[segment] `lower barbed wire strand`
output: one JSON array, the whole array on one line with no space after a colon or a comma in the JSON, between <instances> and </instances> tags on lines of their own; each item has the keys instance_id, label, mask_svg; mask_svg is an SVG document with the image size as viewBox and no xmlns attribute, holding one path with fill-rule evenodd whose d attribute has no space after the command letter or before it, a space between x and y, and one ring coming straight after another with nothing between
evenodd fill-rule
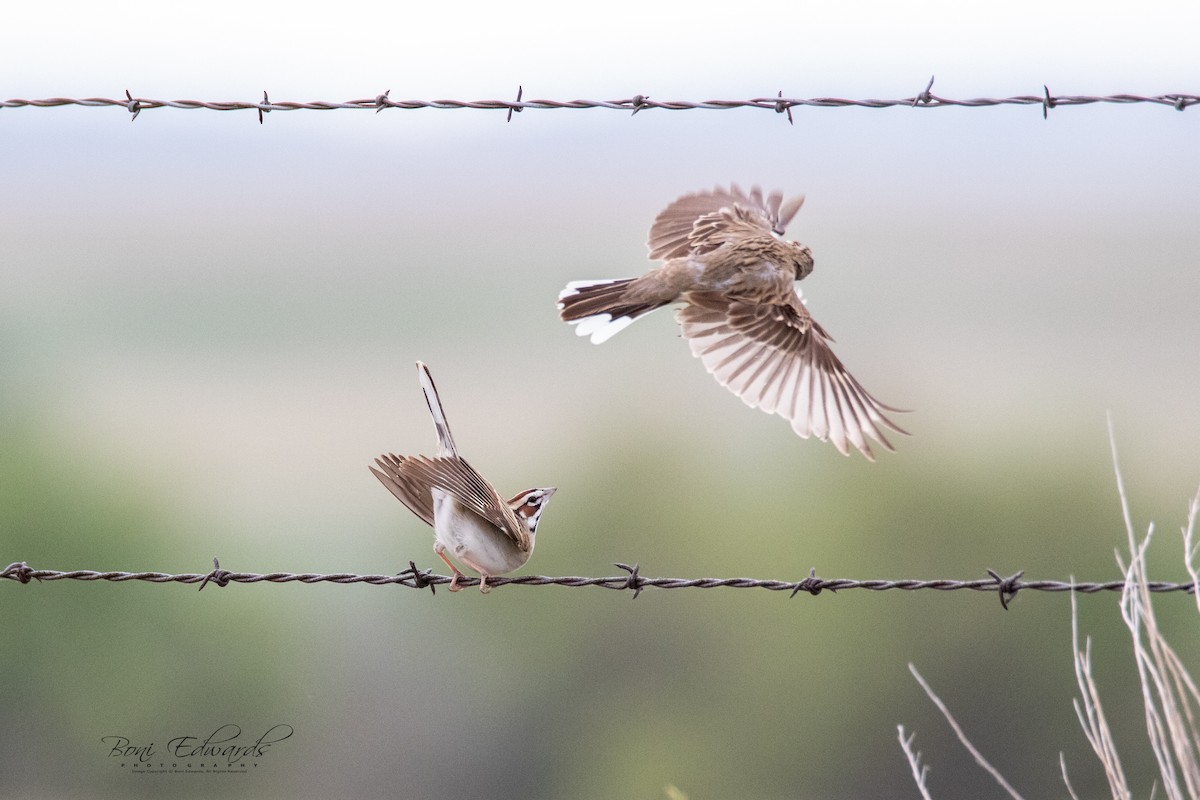
<instances>
[{"instance_id":1,"label":"lower barbed wire strand","mask_svg":"<svg viewBox=\"0 0 1200 800\"><path fill-rule=\"evenodd\" d=\"M508 577L489 577L489 586L559 586L571 588L594 587L639 592L647 588L670 589L750 588L815 594L825 591L837 592L854 589L915 591L919 590L996 592L999 588L1009 600L1020 591L1070 592L1091 594L1125 589L1124 580L1097 582L1071 582L990 577L970 580L936 579L824 579L812 574L795 582L776 579L647 577L640 574L637 567L622 566L630 574L604 577L527 575ZM411 562L409 569L394 575L342 573L244 573L220 569L219 564L210 573L180 573L77 570L67 571L35 569L24 562L15 562L0 572L0 577L21 583L63 580L194 584L212 582L222 587L232 583L316 583L392 585L418 589L451 583L451 577L418 570ZM1150 582L1148 591L1196 593L1194 583ZM478 578L467 576L459 579L459 586L478 586Z\"/></svg>"}]
</instances>

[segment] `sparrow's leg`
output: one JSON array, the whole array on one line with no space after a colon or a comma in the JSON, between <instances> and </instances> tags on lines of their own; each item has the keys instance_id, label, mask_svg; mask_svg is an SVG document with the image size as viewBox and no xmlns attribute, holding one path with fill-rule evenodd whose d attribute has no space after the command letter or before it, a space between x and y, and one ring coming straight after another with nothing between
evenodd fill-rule
<instances>
[{"instance_id":1,"label":"sparrow's leg","mask_svg":"<svg viewBox=\"0 0 1200 800\"><path fill-rule=\"evenodd\" d=\"M481 593L488 593L491 591L491 587L487 583L487 579L489 576L485 570L473 563L467 558L460 556L460 557L464 564L480 574L480 585Z\"/></svg>"},{"instance_id":2,"label":"sparrow's leg","mask_svg":"<svg viewBox=\"0 0 1200 800\"><path fill-rule=\"evenodd\" d=\"M466 577L444 553L444 547L439 543L435 543L434 548L435 553L442 559L453 572L453 577L448 591L458 592L461 588L458 583L459 578Z\"/></svg>"}]
</instances>

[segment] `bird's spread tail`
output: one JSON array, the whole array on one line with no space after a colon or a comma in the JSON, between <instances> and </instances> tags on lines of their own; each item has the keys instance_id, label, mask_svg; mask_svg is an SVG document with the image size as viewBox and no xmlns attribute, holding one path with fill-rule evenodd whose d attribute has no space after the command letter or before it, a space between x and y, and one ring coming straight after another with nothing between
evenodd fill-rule
<instances>
[{"instance_id":1,"label":"bird's spread tail","mask_svg":"<svg viewBox=\"0 0 1200 800\"><path fill-rule=\"evenodd\" d=\"M568 284L558 297L558 306L562 320L576 326L577 335L590 337L593 343L599 344L610 338L638 318L660 307L664 303L630 302L625 297L626 290L633 279L611 279L605 280L575 281Z\"/></svg>"},{"instance_id":2,"label":"bird's spread tail","mask_svg":"<svg viewBox=\"0 0 1200 800\"><path fill-rule=\"evenodd\" d=\"M419 381L435 426L439 442L439 456L458 455L437 391L430 373L426 365L418 360L417 365L419 376Z\"/></svg>"}]
</instances>

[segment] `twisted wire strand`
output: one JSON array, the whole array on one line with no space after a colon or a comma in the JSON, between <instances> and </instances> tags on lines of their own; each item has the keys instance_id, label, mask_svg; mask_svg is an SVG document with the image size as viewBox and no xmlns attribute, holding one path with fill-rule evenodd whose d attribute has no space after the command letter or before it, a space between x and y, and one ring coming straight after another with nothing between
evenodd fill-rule
<instances>
[{"instance_id":1,"label":"twisted wire strand","mask_svg":"<svg viewBox=\"0 0 1200 800\"><path fill-rule=\"evenodd\" d=\"M815 596L825 590L834 592L852 589L914 591L918 590L998 592L1004 608L1019 591L1074 592L1089 594L1125 589L1124 580L1101 582L1066 582L1050 580L1022 581L1023 571L1005 578L989 568L989 577L971 580L934 579L868 580L818 578L813 569L808 577L795 581L769 579L644 577L637 565L616 563L626 574L606 577L528 575L488 578L489 587L512 585L529 586L599 587L614 590L631 590L635 598L643 589L722 588L752 588L790 592L791 597L802 591ZM245 573L223 570L215 558L212 572L172 574L148 571L142 572L80 570L64 571L32 568L26 562L13 562L0 573L0 577L19 582L66 580L200 584L200 590L211 582L223 587L231 583L317 583L391 585L421 590L451 583L451 577L419 569L410 561L409 568L395 575L363 575L351 573ZM1196 594L1197 588L1194 583L1150 582L1148 591ZM461 587L478 586L479 578L466 577L458 579Z\"/></svg>"},{"instance_id":2,"label":"twisted wire strand","mask_svg":"<svg viewBox=\"0 0 1200 800\"><path fill-rule=\"evenodd\" d=\"M932 77L924 90L912 97L896 99L852 99L833 97L784 97L781 89L776 96L726 100L688 101L660 101L641 94L618 100L579 100L524 99L523 86L519 87L515 100L391 100L389 90L372 98L337 102L313 101L270 101L267 91L260 102L234 101L164 100L135 97L126 89L125 98L76 98L12 99L0 101L0 109L25 107L44 108L67 106L92 107L124 107L135 120L142 111L163 108L190 110L236 111L255 110L261 123L265 113L285 111L382 110L387 109L413 110L422 109L450 110L467 109L506 111L509 122L514 112L529 110L605 109L637 113L648 110L682 111L687 110L727 110L746 108L767 110L786 115L789 123L793 122L792 109L850 107L878 109L903 106L928 108L959 107L975 108L1008 105L1040 105L1044 118L1052 108L1097 104L1148 104L1169 106L1181 111L1200 102L1200 95L1183 93L1144 95L1124 93L1103 95L1052 95L1045 85L1041 94L955 99L932 94Z\"/></svg>"}]
</instances>

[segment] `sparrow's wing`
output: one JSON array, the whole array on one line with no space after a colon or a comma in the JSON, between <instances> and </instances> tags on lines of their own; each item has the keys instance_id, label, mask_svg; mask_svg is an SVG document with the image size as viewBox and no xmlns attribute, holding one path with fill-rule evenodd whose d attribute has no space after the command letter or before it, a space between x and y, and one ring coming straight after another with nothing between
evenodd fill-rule
<instances>
[{"instance_id":1,"label":"sparrow's wing","mask_svg":"<svg viewBox=\"0 0 1200 800\"><path fill-rule=\"evenodd\" d=\"M682 196L673 202L656 217L648 238L649 258L655 260L685 256L695 250L706 251L720 245L729 227L738 228L746 225L752 233L772 232L781 236L804 202L803 194L784 203L782 192L774 191L765 197L759 187L753 187L747 196L736 184L728 189L722 187Z\"/></svg>"},{"instance_id":2,"label":"sparrow's wing","mask_svg":"<svg viewBox=\"0 0 1200 800\"><path fill-rule=\"evenodd\" d=\"M450 494L467 508L489 522L510 539L523 551L528 552L532 545L527 529L517 519L515 513L482 476L461 457L435 457L417 456L404 460L404 472L426 487L436 487Z\"/></svg>"},{"instance_id":3,"label":"sparrow's wing","mask_svg":"<svg viewBox=\"0 0 1200 800\"><path fill-rule=\"evenodd\" d=\"M371 471L389 491L417 516L432 527L434 523L434 513L430 485L423 475L413 470L411 459L386 453L375 460L377 467L370 467Z\"/></svg>"},{"instance_id":4,"label":"sparrow's wing","mask_svg":"<svg viewBox=\"0 0 1200 800\"><path fill-rule=\"evenodd\" d=\"M883 433L883 428L906 434L884 413L902 411L877 401L844 367L830 347L831 338L811 317L798 296L788 304L756 304L732 301L715 292L695 292L687 295L688 304L676 313L694 355L700 358L709 372L748 405L786 418L799 436L831 441L843 455L851 443L871 461L873 456L866 436L876 440L890 451L894 449Z\"/></svg>"}]
</instances>

